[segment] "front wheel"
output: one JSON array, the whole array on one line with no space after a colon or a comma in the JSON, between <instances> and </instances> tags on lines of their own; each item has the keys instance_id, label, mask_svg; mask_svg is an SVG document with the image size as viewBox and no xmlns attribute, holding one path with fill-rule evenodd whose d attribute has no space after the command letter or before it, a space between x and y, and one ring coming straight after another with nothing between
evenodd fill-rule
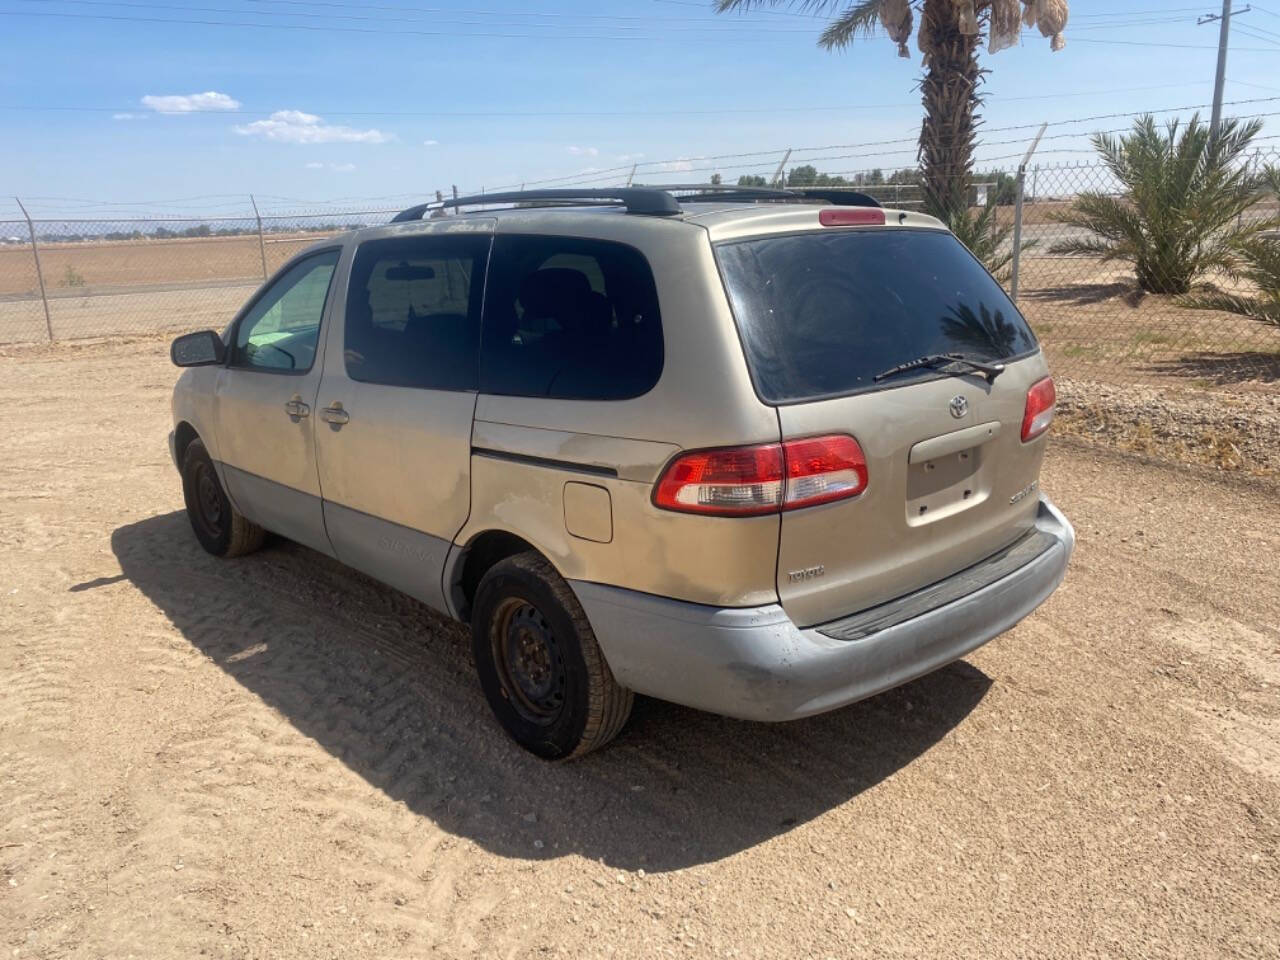
<instances>
[{"instance_id":1,"label":"front wheel","mask_svg":"<svg viewBox=\"0 0 1280 960\"><path fill-rule=\"evenodd\" d=\"M477 588L472 617L473 651L481 686L496 717L513 739L526 749L546 759L566 759L581 756L610 742L621 730L630 715L634 695L616 682L603 656L585 614L568 585L544 557L530 551L502 560L487 572Z\"/></svg>"},{"instance_id":2,"label":"front wheel","mask_svg":"<svg viewBox=\"0 0 1280 960\"><path fill-rule=\"evenodd\" d=\"M182 474L184 498L189 520L197 539L207 552L220 557L233 557L252 552L261 546L265 538L265 530L238 512L231 503L220 483L213 463L202 441L196 438L187 446L183 459Z\"/></svg>"}]
</instances>

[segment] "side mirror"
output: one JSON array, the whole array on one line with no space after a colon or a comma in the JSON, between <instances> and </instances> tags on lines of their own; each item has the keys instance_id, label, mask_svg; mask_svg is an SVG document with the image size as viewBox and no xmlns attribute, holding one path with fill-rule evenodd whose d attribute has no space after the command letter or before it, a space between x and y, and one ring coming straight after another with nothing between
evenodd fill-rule
<instances>
[{"instance_id":1,"label":"side mirror","mask_svg":"<svg viewBox=\"0 0 1280 960\"><path fill-rule=\"evenodd\" d=\"M188 367L222 364L225 360L226 348L219 335L211 329L181 336L175 339L171 345L171 360L177 367Z\"/></svg>"}]
</instances>

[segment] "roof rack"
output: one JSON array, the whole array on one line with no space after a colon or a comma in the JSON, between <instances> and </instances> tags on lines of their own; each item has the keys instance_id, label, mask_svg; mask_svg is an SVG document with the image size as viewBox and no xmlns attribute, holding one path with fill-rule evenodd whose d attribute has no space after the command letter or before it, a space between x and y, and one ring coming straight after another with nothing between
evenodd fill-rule
<instances>
[{"instance_id":1,"label":"roof rack","mask_svg":"<svg viewBox=\"0 0 1280 960\"><path fill-rule=\"evenodd\" d=\"M682 212L679 204L663 189L627 187L623 188L586 189L571 188L534 190L475 195L422 204L402 211L393 218L392 223L420 219L430 210L454 207L512 203L563 202L573 203L611 201L624 206L627 213L654 216L674 216Z\"/></svg>"},{"instance_id":2,"label":"roof rack","mask_svg":"<svg viewBox=\"0 0 1280 960\"><path fill-rule=\"evenodd\" d=\"M465 206L479 206L493 204L524 204L568 205L605 203L624 207L626 213L653 216L674 216L683 212L679 201L689 202L701 199L715 199L734 202L821 200L837 205L881 207L876 199L862 192L835 187L778 188L707 184L665 184L661 185L590 189L565 188L516 191L468 196L420 204L402 211L392 218L392 223L419 220L432 211Z\"/></svg>"}]
</instances>

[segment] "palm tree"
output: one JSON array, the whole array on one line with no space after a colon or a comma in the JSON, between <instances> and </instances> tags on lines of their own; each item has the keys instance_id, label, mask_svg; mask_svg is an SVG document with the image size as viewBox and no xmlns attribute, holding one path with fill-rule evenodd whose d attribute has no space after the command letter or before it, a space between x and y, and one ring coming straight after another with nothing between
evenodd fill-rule
<instances>
[{"instance_id":1,"label":"palm tree","mask_svg":"<svg viewBox=\"0 0 1280 960\"><path fill-rule=\"evenodd\" d=\"M759 7L790 6L833 17L819 37L818 44L828 50L844 49L858 36L870 35L883 27L904 58L909 56L907 45L916 11L921 16L917 44L924 57L925 72L920 84L925 115L918 144L926 209L948 223L967 216L980 86L985 71L979 67L978 53L984 30L990 32L989 52L994 53L1017 42L1022 24L1037 25L1054 50L1061 49L1068 10L1067 0L852 0L713 0L717 12L744 11Z\"/></svg>"},{"instance_id":2,"label":"palm tree","mask_svg":"<svg viewBox=\"0 0 1280 960\"><path fill-rule=\"evenodd\" d=\"M1238 271L1239 276L1253 287L1255 292L1249 296L1218 291L1197 292L1180 300L1181 305L1196 309L1219 310L1255 319L1280 328L1280 216L1274 216L1260 224L1240 245L1242 263ZM1270 167L1264 173L1263 180L1273 195L1280 199L1280 167Z\"/></svg>"},{"instance_id":3,"label":"palm tree","mask_svg":"<svg viewBox=\"0 0 1280 960\"><path fill-rule=\"evenodd\" d=\"M1241 215L1259 199L1259 181L1241 161L1262 122L1223 121L1215 138L1197 114L1184 126L1174 119L1161 130L1149 114L1138 119L1129 135L1096 134L1091 140L1107 169L1123 188L1122 194L1094 191L1080 193L1069 210L1054 217L1057 221L1089 231L1088 235L1059 242L1050 249L1054 253L1081 254L1133 264L1140 288L1151 293L1186 295L1196 281L1212 273L1234 274L1242 261L1242 252L1264 228L1262 221L1242 222Z\"/></svg>"}]
</instances>

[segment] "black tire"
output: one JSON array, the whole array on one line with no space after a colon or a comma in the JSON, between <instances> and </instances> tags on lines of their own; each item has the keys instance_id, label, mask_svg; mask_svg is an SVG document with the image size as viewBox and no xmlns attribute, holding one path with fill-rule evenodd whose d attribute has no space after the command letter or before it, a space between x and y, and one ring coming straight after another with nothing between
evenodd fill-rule
<instances>
[{"instance_id":1,"label":"black tire","mask_svg":"<svg viewBox=\"0 0 1280 960\"><path fill-rule=\"evenodd\" d=\"M250 553L262 546L265 538L265 530L240 514L230 502L218 479L214 465L202 441L197 439L190 442L184 454L182 469L183 493L189 520L196 537L206 551L216 556L228 558Z\"/></svg>"},{"instance_id":2,"label":"black tire","mask_svg":"<svg viewBox=\"0 0 1280 960\"><path fill-rule=\"evenodd\" d=\"M497 719L518 744L540 757L556 760L576 758L605 745L618 734L630 716L634 695L616 682L602 654L586 615L569 587L545 558L532 551L507 558L491 567L477 587L472 616L473 651L481 686Z\"/></svg>"}]
</instances>

